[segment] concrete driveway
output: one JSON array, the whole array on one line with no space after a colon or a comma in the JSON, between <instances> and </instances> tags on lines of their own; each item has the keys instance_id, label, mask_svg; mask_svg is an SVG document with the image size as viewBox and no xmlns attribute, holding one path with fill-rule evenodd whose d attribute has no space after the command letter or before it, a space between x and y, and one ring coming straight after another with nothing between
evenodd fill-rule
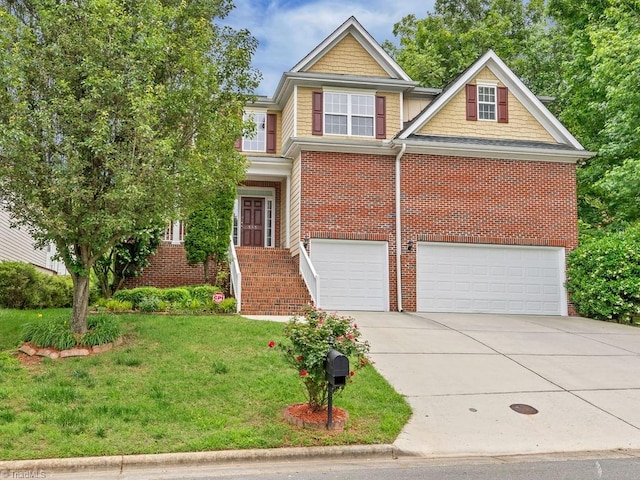
<instances>
[{"instance_id":1,"label":"concrete driveway","mask_svg":"<svg viewBox=\"0 0 640 480\"><path fill-rule=\"evenodd\" d=\"M389 312L345 312L356 320L371 348L371 357L377 369L412 406L414 414L394 443L403 452L424 456L503 455L624 449L640 449L640 329L576 317L519 316L478 314L413 314ZM537 410L536 414L517 413L510 407L516 404L530 406Z\"/></svg>"}]
</instances>

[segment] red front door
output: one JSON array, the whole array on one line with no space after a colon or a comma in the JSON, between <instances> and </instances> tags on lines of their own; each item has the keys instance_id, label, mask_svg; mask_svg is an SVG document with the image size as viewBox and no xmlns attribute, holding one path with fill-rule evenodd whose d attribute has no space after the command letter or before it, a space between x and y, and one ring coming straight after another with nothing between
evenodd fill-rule
<instances>
[{"instance_id":1,"label":"red front door","mask_svg":"<svg viewBox=\"0 0 640 480\"><path fill-rule=\"evenodd\" d=\"M243 197L241 201L242 206L241 213L241 246L247 246L264 247L264 198L255 198Z\"/></svg>"}]
</instances>

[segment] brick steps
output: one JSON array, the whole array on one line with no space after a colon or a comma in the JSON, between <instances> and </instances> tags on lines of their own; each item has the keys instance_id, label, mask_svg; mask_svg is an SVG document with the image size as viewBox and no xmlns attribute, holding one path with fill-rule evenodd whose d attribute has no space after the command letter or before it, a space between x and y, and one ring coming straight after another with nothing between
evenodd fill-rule
<instances>
[{"instance_id":1,"label":"brick steps","mask_svg":"<svg viewBox=\"0 0 640 480\"><path fill-rule=\"evenodd\" d=\"M242 274L242 298L241 313L259 315L292 315L300 313L303 307L313 302L298 270L297 260L292 258L288 250L275 248L264 248L236 247L237 254Z\"/></svg>"}]
</instances>

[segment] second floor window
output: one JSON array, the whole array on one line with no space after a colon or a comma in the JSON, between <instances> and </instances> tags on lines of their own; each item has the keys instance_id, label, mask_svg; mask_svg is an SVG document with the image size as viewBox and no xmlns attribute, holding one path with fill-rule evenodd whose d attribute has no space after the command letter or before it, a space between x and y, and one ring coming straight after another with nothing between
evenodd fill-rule
<instances>
[{"instance_id":1,"label":"second floor window","mask_svg":"<svg viewBox=\"0 0 640 480\"><path fill-rule=\"evenodd\" d=\"M253 137L243 137L242 146L242 151L266 152L266 113L262 112L249 112L245 114L245 120L250 119L255 123L255 131Z\"/></svg>"},{"instance_id":2,"label":"second floor window","mask_svg":"<svg viewBox=\"0 0 640 480\"><path fill-rule=\"evenodd\" d=\"M496 120L496 87L492 86L482 86L480 85L477 87L478 91L478 120Z\"/></svg>"},{"instance_id":3,"label":"second floor window","mask_svg":"<svg viewBox=\"0 0 640 480\"><path fill-rule=\"evenodd\" d=\"M324 122L326 134L373 137L374 133L375 101L375 95L355 94L324 92Z\"/></svg>"}]
</instances>

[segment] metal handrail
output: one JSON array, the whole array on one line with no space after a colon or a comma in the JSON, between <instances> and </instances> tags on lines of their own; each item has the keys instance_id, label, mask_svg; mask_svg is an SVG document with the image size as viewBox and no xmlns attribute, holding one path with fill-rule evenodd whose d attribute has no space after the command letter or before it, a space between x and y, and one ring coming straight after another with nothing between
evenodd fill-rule
<instances>
[{"instance_id":1,"label":"metal handrail","mask_svg":"<svg viewBox=\"0 0 640 480\"><path fill-rule=\"evenodd\" d=\"M238 314L241 310L241 293L242 289L241 287L242 277L238 260L237 255L234 244L233 239L231 239L229 251L230 268L231 282L231 289L236 299L236 311Z\"/></svg>"},{"instance_id":2,"label":"metal handrail","mask_svg":"<svg viewBox=\"0 0 640 480\"><path fill-rule=\"evenodd\" d=\"M308 255L303 243L301 241L299 250L300 252L299 270L303 278L311 296L315 306L319 308L320 288L320 278L315 269Z\"/></svg>"}]
</instances>

